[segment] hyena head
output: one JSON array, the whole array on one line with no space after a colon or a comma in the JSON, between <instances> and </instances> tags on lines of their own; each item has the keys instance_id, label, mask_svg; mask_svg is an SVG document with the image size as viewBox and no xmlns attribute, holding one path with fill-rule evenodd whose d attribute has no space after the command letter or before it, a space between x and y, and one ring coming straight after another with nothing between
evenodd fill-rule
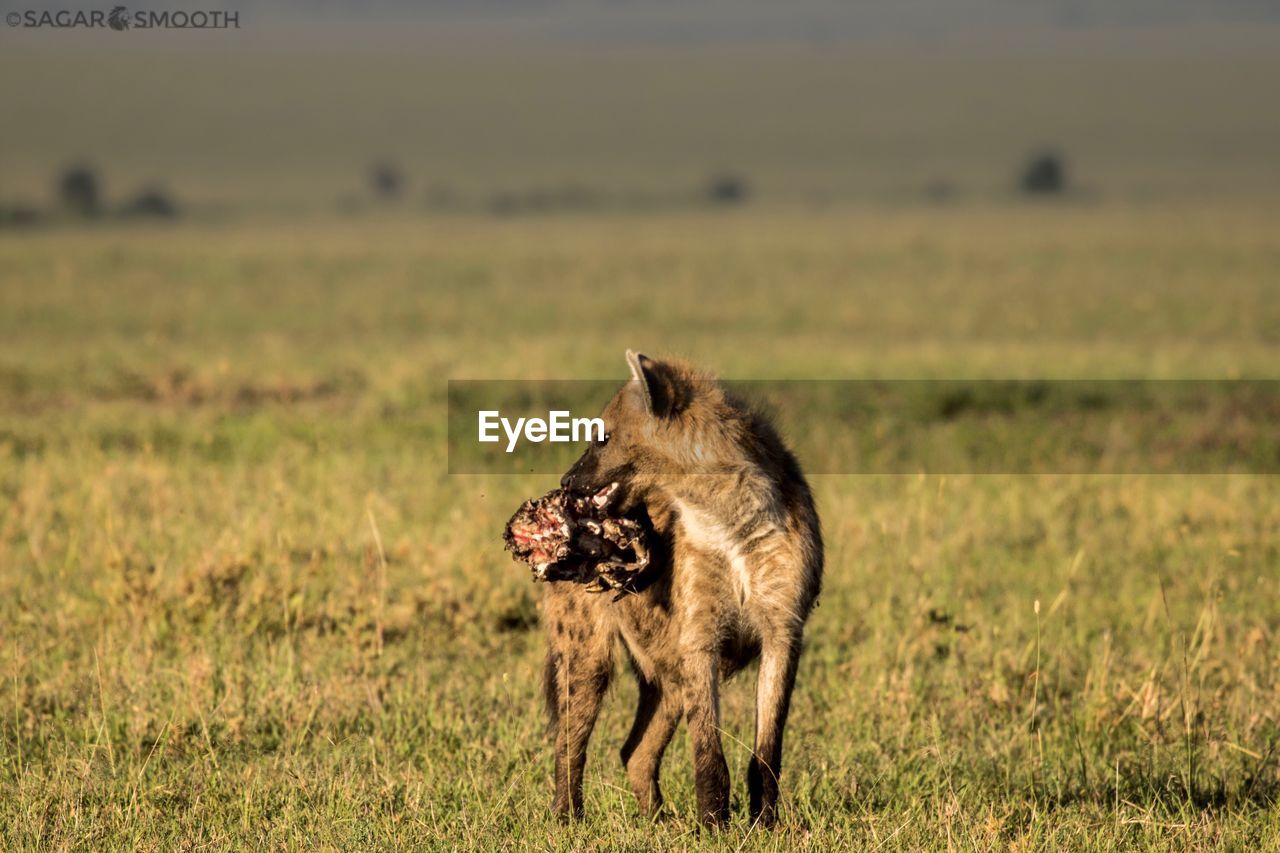
<instances>
[{"instance_id":1,"label":"hyena head","mask_svg":"<svg viewBox=\"0 0 1280 853\"><path fill-rule=\"evenodd\" d=\"M656 360L629 350L625 354L632 376L605 407L601 415L606 429L604 440L593 442L561 479L562 488L578 492L593 492L618 483L617 505L623 512L647 500L654 490L662 489L684 475L725 471L727 465L742 462L741 439L747 429L742 412L727 399L723 390L713 378L679 362Z\"/></svg>"}]
</instances>

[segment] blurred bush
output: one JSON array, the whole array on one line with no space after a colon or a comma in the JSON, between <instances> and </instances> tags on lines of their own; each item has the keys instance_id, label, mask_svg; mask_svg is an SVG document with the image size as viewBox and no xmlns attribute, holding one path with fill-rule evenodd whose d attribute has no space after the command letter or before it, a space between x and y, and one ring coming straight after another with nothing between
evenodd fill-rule
<instances>
[{"instance_id":1,"label":"blurred bush","mask_svg":"<svg viewBox=\"0 0 1280 853\"><path fill-rule=\"evenodd\" d=\"M68 167L58 179L57 192L58 198L63 208L76 215L90 217L98 215L101 209L101 197L100 182L95 170L86 165L81 164Z\"/></svg>"},{"instance_id":2,"label":"blurred bush","mask_svg":"<svg viewBox=\"0 0 1280 853\"><path fill-rule=\"evenodd\" d=\"M128 217L165 219L175 219L179 214L179 206L170 193L160 188L148 188L143 190L125 204L121 210L121 215Z\"/></svg>"},{"instance_id":3,"label":"blurred bush","mask_svg":"<svg viewBox=\"0 0 1280 853\"><path fill-rule=\"evenodd\" d=\"M1060 194L1066 190L1067 182L1066 166L1062 156L1054 152L1041 152L1032 156L1025 166L1020 179L1020 189L1028 195L1049 195Z\"/></svg>"},{"instance_id":4,"label":"blurred bush","mask_svg":"<svg viewBox=\"0 0 1280 853\"><path fill-rule=\"evenodd\" d=\"M377 161L370 166L369 173L369 185L374 196L385 201L391 201L400 198L407 183L403 171L396 165L387 161Z\"/></svg>"},{"instance_id":5,"label":"blurred bush","mask_svg":"<svg viewBox=\"0 0 1280 853\"><path fill-rule=\"evenodd\" d=\"M750 189L748 183L744 177L733 173L725 173L713 176L708 183L706 190L707 199L713 204L728 205L744 203L750 197Z\"/></svg>"}]
</instances>

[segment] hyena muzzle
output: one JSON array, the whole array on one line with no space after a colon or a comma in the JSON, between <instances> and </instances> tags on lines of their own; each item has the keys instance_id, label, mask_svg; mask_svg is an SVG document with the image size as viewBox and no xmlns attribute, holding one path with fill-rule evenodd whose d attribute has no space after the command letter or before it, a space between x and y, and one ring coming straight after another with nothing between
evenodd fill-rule
<instances>
[{"instance_id":1,"label":"hyena muzzle","mask_svg":"<svg viewBox=\"0 0 1280 853\"><path fill-rule=\"evenodd\" d=\"M654 534L653 559L628 594L617 597L589 593L578 584L548 583L543 608L550 641L545 672L546 698L555 735L555 811L562 816L580 816L587 744L613 670L613 654L620 638L639 683L639 704L620 756L641 809L652 816L661 808L659 772L662 756L682 717L687 721L694 759L698 813L704 824L723 825L729 813L729 774L720 739L718 684L759 655L754 746L748 773L750 818L766 826L776 821L784 727L801 651L803 627L819 593L824 560L820 526L811 493L799 465L765 417L733 397L715 380L680 363L656 360L627 351L632 377L604 409L605 439L592 444L561 480L566 490L589 491L617 482L622 490L618 509L646 514Z\"/></svg>"}]
</instances>

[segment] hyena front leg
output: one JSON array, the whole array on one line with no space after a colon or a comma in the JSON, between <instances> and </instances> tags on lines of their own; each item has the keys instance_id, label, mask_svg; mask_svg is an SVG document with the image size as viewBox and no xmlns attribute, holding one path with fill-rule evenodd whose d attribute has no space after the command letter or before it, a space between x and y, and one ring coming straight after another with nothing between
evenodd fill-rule
<instances>
[{"instance_id":1,"label":"hyena front leg","mask_svg":"<svg viewBox=\"0 0 1280 853\"><path fill-rule=\"evenodd\" d=\"M555 730L555 793L552 809L561 819L583 815L583 780L588 742L612 673L612 637L596 609L597 604L576 589L565 593L547 595L545 608L548 619L549 645L546 675L546 697Z\"/></svg>"},{"instance_id":2,"label":"hyena front leg","mask_svg":"<svg viewBox=\"0 0 1280 853\"><path fill-rule=\"evenodd\" d=\"M783 736L801 648L800 632L783 630L762 638L760 662L757 684L755 748L748 770L749 814L752 821L768 828L775 823L779 790Z\"/></svg>"},{"instance_id":3,"label":"hyena front leg","mask_svg":"<svg viewBox=\"0 0 1280 853\"><path fill-rule=\"evenodd\" d=\"M629 735L621 750L620 756L641 810L646 816L655 817L663 804L659 783L660 767L663 755L677 728L682 711L682 705L679 690L655 680L651 681L637 670L637 678L640 694L636 717Z\"/></svg>"},{"instance_id":4,"label":"hyena front leg","mask_svg":"<svg viewBox=\"0 0 1280 853\"><path fill-rule=\"evenodd\" d=\"M719 827L727 823L729 815L729 774L720 739L719 694L719 657L709 637L705 642L687 649L683 654L683 698L690 735L694 762L696 796L699 820L707 825Z\"/></svg>"}]
</instances>

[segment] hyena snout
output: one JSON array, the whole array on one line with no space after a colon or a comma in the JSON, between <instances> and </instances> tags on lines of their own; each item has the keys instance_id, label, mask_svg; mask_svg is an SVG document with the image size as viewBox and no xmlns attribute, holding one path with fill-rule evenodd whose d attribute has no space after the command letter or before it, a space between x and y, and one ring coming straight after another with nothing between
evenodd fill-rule
<instances>
[{"instance_id":1,"label":"hyena snout","mask_svg":"<svg viewBox=\"0 0 1280 853\"><path fill-rule=\"evenodd\" d=\"M633 503L632 466L607 467L600 464L588 454L576 461L560 479L561 489L580 495L595 494L605 490L610 490L610 504L616 509L630 509Z\"/></svg>"},{"instance_id":2,"label":"hyena snout","mask_svg":"<svg viewBox=\"0 0 1280 853\"><path fill-rule=\"evenodd\" d=\"M568 491L583 493L590 491L602 484L595 483L599 473L599 467L590 448L582 456L578 458L562 476L560 482L560 487Z\"/></svg>"}]
</instances>

